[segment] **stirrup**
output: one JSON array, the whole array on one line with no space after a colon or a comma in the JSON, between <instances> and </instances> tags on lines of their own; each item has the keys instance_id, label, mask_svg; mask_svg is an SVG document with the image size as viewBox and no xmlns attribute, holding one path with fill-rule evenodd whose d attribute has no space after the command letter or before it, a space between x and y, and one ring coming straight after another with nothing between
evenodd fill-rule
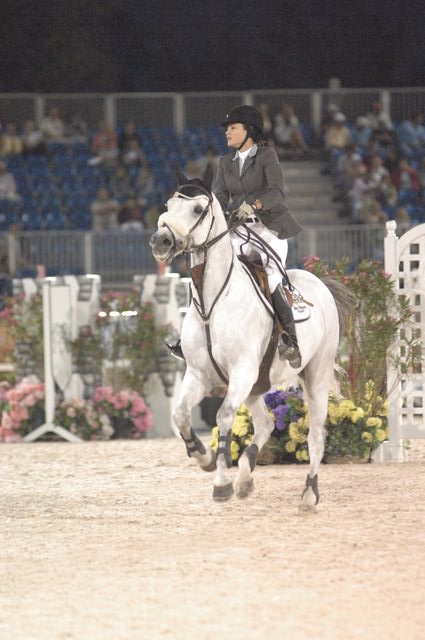
<instances>
[{"instance_id":1,"label":"stirrup","mask_svg":"<svg viewBox=\"0 0 425 640\"><path fill-rule=\"evenodd\" d=\"M165 343L165 345L169 350L171 355L176 358L180 360L185 360L184 355L181 348L181 341L179 338L176 343L174 345L170 343Z\"/></svg>"},{"instance_id":2,"label":"stirrup","mask_svg":"<svg viewBox=\"0 0 425 640\"><path fill-rule=\"evenodd\" d=\"M300 368L302 359L299 350L295 346L289 345L284 342L279 341L278 347L279 357L282 360L288 360L288 362L292 368Z\"/></svg>"}]
</instances>

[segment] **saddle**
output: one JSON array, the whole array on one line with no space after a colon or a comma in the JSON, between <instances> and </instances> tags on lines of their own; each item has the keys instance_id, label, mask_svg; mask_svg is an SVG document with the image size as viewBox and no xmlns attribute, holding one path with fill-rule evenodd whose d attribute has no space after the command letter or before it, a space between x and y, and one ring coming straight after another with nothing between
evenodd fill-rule
<instances>
[{"instance_id":1,"label":"saddle","mask_svg":"<svg viewBox=\"0 0 425 640\"><path fill-rule=\"evenodd\" d=\"M282 328L276 314L273 311L273 305L270 290L266 273L264 268L260 262L249 260L244 255L238 255L239 259L246 268L263 296L271 308L266 307L270 314L273 315L273 326L269 343L260 366L258 378L252 389L251 393L256 394L262 394L266 392L270 389L270 369L276 352L279 336L282 331ZM291 288L283 283L283 287L287 300L288 304L291 308L295 322L302 322L307 320L310 316L310 307L314 306L304 298L300 292L291 285Z\"/></svg>"}]
</instances>

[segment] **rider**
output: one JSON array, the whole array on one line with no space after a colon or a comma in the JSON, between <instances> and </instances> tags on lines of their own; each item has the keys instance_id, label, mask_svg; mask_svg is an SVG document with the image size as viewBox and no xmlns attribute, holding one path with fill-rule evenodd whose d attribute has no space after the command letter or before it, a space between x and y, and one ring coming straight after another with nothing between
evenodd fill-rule
<instances>
[{"instance_id":1,"label":"rider","mask_svg":"<svg viewBox=\"0 0 425 640\"><path fill-rule=\"evenodd\" d=\"M249 234L250 229L265 241L280 258L281 266L284 267L288 250L287 238L295 235L301 231L301 227L289 211L284 196L285 189L283 172L276 153L274 149L264 145L263 120L262 114L253 106L243 105L234 108L227 115L222 124L226 131L227 145L232 151L221 158L212 189L224 212L231 210L243 221L245 226L238 227L231 235L232 243L236 253L251 257L253 253L260 255L267 276L275 311L283 328L282 341L279 345L279 354L282 359L287 359L292 367L297 368L301 365L301 360L292 312L282 287L282 274L275 260L267 255ZM177 356L179 344L172 350Z\"/></svg>"}]
</instances>

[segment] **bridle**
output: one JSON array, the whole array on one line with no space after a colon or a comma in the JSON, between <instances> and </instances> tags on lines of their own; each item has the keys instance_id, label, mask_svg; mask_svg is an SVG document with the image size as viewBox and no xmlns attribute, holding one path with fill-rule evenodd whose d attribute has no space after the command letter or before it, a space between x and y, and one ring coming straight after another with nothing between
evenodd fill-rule
<instances>
[{"instance_id":1,"label":"bridle","mask_svg":"<svg viewBox=\"0 0 425 640\"><path fill-rule=\"evenodd\" d=\"M209 239L215 220L215 216L212 212L211 206L213 202L212 194L205 188L200 185L193 185L189 183L180 186L178 191L173 194L176 197L180 197L191 201L195 196L189 196L181 191L185 188L195 188L202 193L197 195L205 195L208 199L208 203L203 209L195 223L192 226L184 239L185 241L182 248L180 248L181 253L185 253L189 254L196 253L203 251L206 259L206 254L209 248L221 240L222 238L230 233L244 221L237 218L235 223L229 225L227 229L211 239ZM194 244L192 237L193 232L205 219L209 212L211 212L211 220L205 240L199 244ZM166 223L163 224L168 230L172 237L174 250L178 244L174 233L171 227Z\"/></svg>"}]
</instances>

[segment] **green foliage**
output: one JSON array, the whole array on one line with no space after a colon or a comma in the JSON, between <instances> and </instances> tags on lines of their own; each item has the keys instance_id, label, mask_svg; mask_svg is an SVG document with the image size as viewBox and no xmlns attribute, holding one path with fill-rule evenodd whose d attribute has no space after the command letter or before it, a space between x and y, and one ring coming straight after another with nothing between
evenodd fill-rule
<instances>
[{"instance_id":1,"label":"green foliage","mask_svg":"<svg viewBox=\"0 0 425 640\"><path fill-rule=\"evenodd\" d=\"M408 337L412 312L406 299L396 294L391 277L382 270L382 265L377 261L363 260L354 270L350 271L348 259L337 261L333 268L315 257L305 260L305 268L319 277L330 275L336 277L354 293L357 302L341 353L343 358L341 363L347 371L349 384L343 384L343 395L360 404L366 385L371 380L374 384L374 399L385 393L386 383L387 360L389 349L396 339L400 338L403 358L394 363L397 367L401 376L418 364L421 358L420 341Z\"/></svg>"},{"instance_id":2,"label":"green foliage","mask_svg":"<svg viewBox=\"0 0 425 640\"><path fill-rule=\"evenodd\" d=\"M26 299L24 295L9 298L5 300L5 307L2 313L2 318L3 322L7 322L8 330L11 340L14 344L13 352L10 354L10 358L18 372L27 370L29 362L31 363L33 372L39 377L41 377L44 367L43 361L44 357L43 350L43 328L42 299L41 295L37 293Z\"/></svg>"}]
</instances>

